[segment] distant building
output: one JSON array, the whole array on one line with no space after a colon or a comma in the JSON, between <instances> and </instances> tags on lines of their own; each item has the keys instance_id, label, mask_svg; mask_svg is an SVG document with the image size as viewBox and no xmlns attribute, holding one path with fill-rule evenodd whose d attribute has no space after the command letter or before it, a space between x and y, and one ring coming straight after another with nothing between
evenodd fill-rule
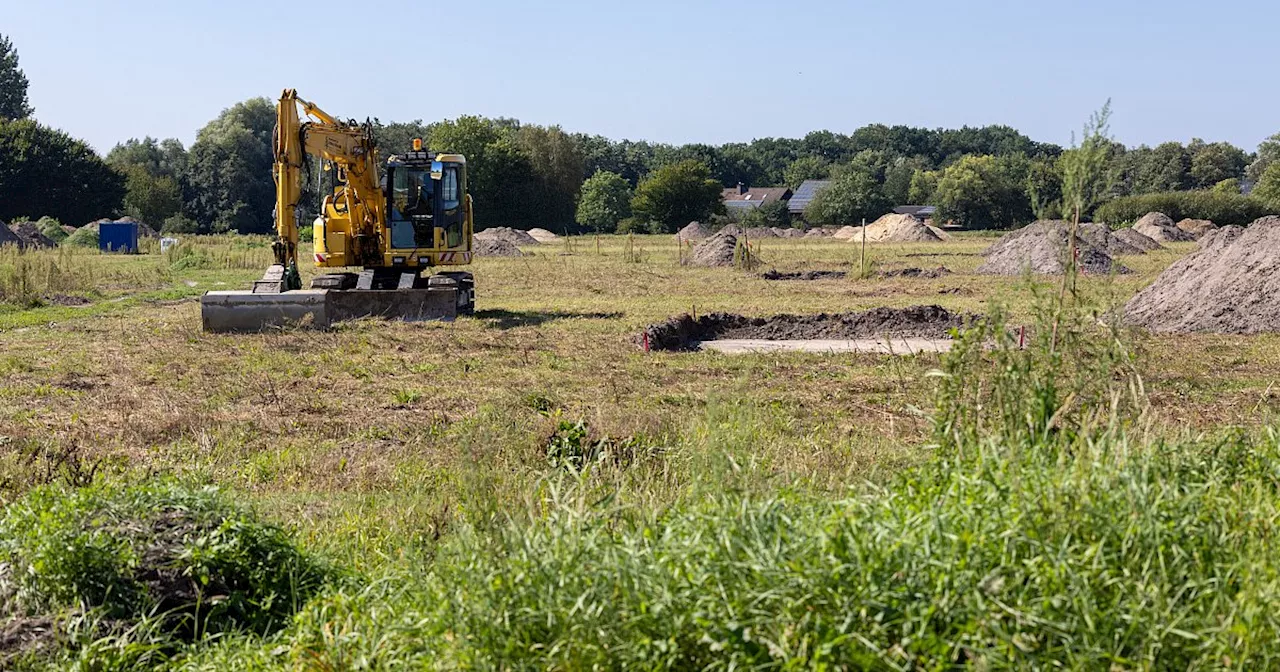
<instances>
[{"instance_id":1,"label":"distant building","mask_svg":"<svg viewBox=\"0 0 1280 672\"><path fill-rule=\"evenodd\" d=\"M752 188L739 184L737 188L723 189L722 198L727 209L732 210L743 210L757 208L767 203L779 201L789 201L792 197L793 193L791 189L784 187Z\"/></svg>"},{"instance_id":2,"label":"distant building","mask_svg":"<svg viewBox=\"0 0 1280 672\"><path fill-rule=\"evenodd\" d=\"M805 180L794 192L789 201L789 210L792 215L797 216L803 215L804 210L812 201L816 194L823 190L831 184L831 180Z\"/></svg>"},{"instance_id":3,"label":"distant building","mask_svg":"<svg viewBox=\"0 0 1280 672\"><path fill-rule=\"evenodd\" d=\"M936 214L936 206L905 205L896 207L892 210L896 214L909 215L923 221L923 220L931 218Z\"/></svg>"}]
</instances>

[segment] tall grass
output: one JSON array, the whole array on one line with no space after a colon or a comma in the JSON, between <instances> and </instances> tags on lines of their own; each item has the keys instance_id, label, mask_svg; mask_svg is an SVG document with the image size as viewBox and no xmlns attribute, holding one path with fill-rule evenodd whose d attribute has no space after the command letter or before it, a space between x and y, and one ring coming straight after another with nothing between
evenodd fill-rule
<instances>
[{"instance_id":1,"label":"tall grass","mask_svg":"<svg viewBox=\"0 0 1280 672\"><path fill-rule=\"evenodd\" d=\"M0 251L0 302L25 307L41 306L49 298L64 294L84 295L118 287L152 286L169 281L168 270L156 266L144 266L116 263L113 258L102 255L96 250L88 250L68 246L42 250L22 250L13 246L1 246Z\"/></svg>"}]
</instances>

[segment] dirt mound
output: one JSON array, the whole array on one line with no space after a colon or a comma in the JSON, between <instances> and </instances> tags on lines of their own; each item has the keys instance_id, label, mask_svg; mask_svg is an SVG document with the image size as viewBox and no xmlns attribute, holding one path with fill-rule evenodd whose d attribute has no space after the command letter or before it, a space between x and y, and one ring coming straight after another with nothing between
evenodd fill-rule
<instances>
[{"instance_id":1,"label":"dirt mound","mask_svg":"<svg viewBox=\"0 0 1280 672\"><path fill-rule=\"evenodd\" d=\"M474 241L473 250L476 256L481 257L521 257L525 255L515 244L507 240L498 238L484 238L476 236Z\"/></svg>"},{"instance_id":2,"label":"dirt mound","mask_svg":"<svg viewBox=\"0 0 1280 672\"><path fill-rule=\"evenodd\" d=\"M24 248L26 245L25 241L18 235L11 230L9 226L0 226L0 245L14 245L20 248Z\"/></svg>"},{"instance_id":3,"label":"dirt mound","mask_svg":"<svg viewBox=\"0 0 1280 672\"><path fill-rule=\"evenodd\" d=\"M768 227L752 227L745 230L746 237L750 239L771 238L776 238L780 236L772 229Z\"/></svg>"},{"instance_id":4,"label":"dirt mound","mask_svg":"<svg viewBox=\"0 0 1280 672\"><path fill-rule=\"evenodd\" d=\"M715 267L733 266L738 239L737 235L727 228L698 244L692 251L691 262L694 266Z\"/></svg>"},{"instance_id":5,"label":"dirt mound","mask_svg":"<svg viewBox=\"0 0 1280 672\"><path fill-rule=\"evenodd\" d=\"M825 228L814 228L804 233L803 238L829 238L833 236L833 232Z\"/></svg>"},{"instance_id":6,"label":"dirt mound","mask_svg":"<svg viewBox=\"0 0 1280 672\"><path fill-rule=\"evenodd\" d=\"M1003 275L1020 275L1029 269L1033 274L1050 275L1060 275L1065 273L1069 244L1070 231L1062 221L1042 220L1005 235L983 253L987 260L975 271L980 274ZM1081 272L1088 275L1106 275L1112 273L1130 273L1129 269L1117 263L1104 251L1078 235L1075 240L1078 266Z\"/></svg>"},{"instance_id":7,"label":"dirt mound","mask_svg":"<svg viewBox=\"0 0 1280 672\"><path fill-rule=\"evenodd\" d=\"M843 271L827 270L792 272L780 272L776 270L771 270L760 275L763 280L798 280L807 281L835 279L842 279L847 276L847 272Z\"/></svg>"},{"instance_id":8,"label":"dirt mound","mask_svg":"<svg viewBox=\"0 0 1280 672\"><path fill-rule=\"evenodd\" d=\"M74 233L78 230L76 227L69 225L61 225L61 229L69 235Z\"/></svg>"},{"instance_id":9,"label":"dirt mound","mask_svg":"<svg viewBox=\"0 0 1280 672\"><path fill-rule=\"evenodd\" d=\"M1200 239L1209 232L1218 228L1212 221L1200 219L1191 219L1187 218L1176 223L1176 227L1185 232L1192 234L1196 239Z\"/></svg>"},{"instance_id":10,"label":"dirt mound","mask_svg":"<svg viewBox=\"0 0 1280 672\"><path fill-rule=\"evenodd\" d=\"M787 228L785 229L776 227L773 229L778 235L778 237L785 238L802 238L806 236L805 232L799 229L791 228Z\"/></svg>"},{"instance_id":11,"label":"dirt mound","mask_svg":"<svg viewBox=\"0 0 1280 672\"><path fill-rule=\"evenodd\" d=\"M1133 229L1159 243L1182 242L1187 242L1195 240L1195 236L1177 227L1171 218L1162 213L1152 212L1145 215L1134 224Z\"/></svg>"},{"instance_id":12,"label":"dirt mound","mask_svg":"<svg viewBox=\"0 0 1280 672\"><path fill-rule=\"evenodd\" d=\"M741 339L796 340L874 338L884 336L910 336L926 338L948 338L952 330L962 328L974 320L974 316L954 313L936 305L898 309L882 307L860 312L798 316L782 315L766 318L752 318L730 313L713 313L695 318L686 314L649 327L645 331L651 349L673 351L696 349L699 342L726 338Z\"/></svg>"},{"instance_id":13,"label":"dirt mound","mask_svg":"<svg viewBox=\"0 0 1280 672\"><path fill-rule=\"evenodd\" d=\"M952 271L944 266L940 266L932 269L923 269L915 267L910 267L898 269L892 269L880 271L877 275L881 278L937 278L952 274Z\"/></svg>"},{"instance_id":14,"label":"dirt mound","mask_svg":"<svg viewBox=\"0 0 1280 672\"><path fill-rule=\"evenodd\" d=\"M160 236L156 231L144 223L140 222L129 216L125 216L117 220L113 220L109 218L103 218L89 223L82 227L97 233L101 224L108 224L117 222L124 223L133 223L137 225L139 238L159 238ZM74 231L68 231L69 234Z\"/></svg>"},{"instance_id":15,"label":"dirt mound","mask_svg":"<svg viewBox=\"0 0 1280 672\"><path fill-rule=\"evenodd\" d=\"M38 223L31 221L9 224L8 229L22 240L24 249L50 248L57 246L56 242L46 236L41 232Z\"/></svg>"},{"instance_id":16,"label":"dirt mound","mask_svg":"<svg viewBox=\"0 0 1280 672\"><path fill-rule=\"evenodd\" d=\"M832 238L840 240L849 240L860 234L861 230L861 227L849 226L844 226L835 231L831 235Z\"/></svg>"},{"instance_id":17,"label":"dirt mound","mask_svg":"<svg viewBox=\"0 0 1280 672\"><path fill-rule=\"evenodd\" d=\"M540 243L548 243L560 240L560 236L548 230L541 228L533 228L526 233Z\"/></svg>"},{"instance_id":18,"label":"dirt mound","mask_svg":"<svg viewBox=\"0 0 1280 672\"><path fill-rule=\"evenodd\" d=\"M535 245L540 244L538 240L525 231L506 227L495 227L479 231L473 235L477 239L498 240L508 242L514 245Z\"/></svg>"},{"instance_id":19,"label":"dirt mound","mask_svg":"<svg viewBox=\"0 0 1280 672\"><path fill-rule=\"evenodd\" d=\"M1138 255L1145 254L1146 250L1140 247L1132 245L1123 239L1116 236L1105 224L1097 223L1083 223L1079 225L1078 235L1095 247L1101 249L1111 256L1126 255ZM1063 221L1063 225L1069 229L1069 224Z\"/></svg>"},{"instance_id":20,"label":"dirt mound","mask_svg":"<svg viewBox=\"0 0 1280 672\"><path fill-rule=\"evenodd\" d=\"M1200 248L1177 261L1127 303L1124 310L1125 322L1154 332L1169 333L1207 332L1243 334L1280 331L1280 215L1260 218L1247 228L1229 226L1216 229L1202 237Z\"/></svg>"},{"instance_id":21,"label":"dirt mound","mask_svg":"<svg viewBox=\"0 0 1280 672\"><path fill-rule=\"evenodd\" d=\"M854 233L848 238L853 242L862 242L864 235L867 242L937 242L944 240L928 226L919 220L909 215L887 214L863 228L855 228Z\"/></svg>"},{"instance_id":22,"label":"dirt mound","mask_svg":"<svg viewBox=\"0 0 1280 672\"><path fill-rule=\"evenodd\" d=\"M951 235L940 228L932 224L932 220L926 220L924 224L939 240L946 241L951 239Z\"/></svg>"},{"instance_id":23,"label":"dirt mound","mask_svg":"<svg viewBox=\"0 0 1280 672\"><path fill-rule=\"evenodd\" d=\"M675 234L679 240L700 240L708 238L712 232L705 226L698 222L691 222Z\"/></svg>"},{"instance_id":24,"label":"dirt mound","mask_svg":"<svg viewBox=\"0 0 1280 672\"><path fill-rule=\"evenodd\" d=\"M1133 247L1145 251L1143 252L1164 249L1163 246L1145 235L1130 228L1125 228L1114 231L1113 235Z\"/></svg>"}]
</instances>

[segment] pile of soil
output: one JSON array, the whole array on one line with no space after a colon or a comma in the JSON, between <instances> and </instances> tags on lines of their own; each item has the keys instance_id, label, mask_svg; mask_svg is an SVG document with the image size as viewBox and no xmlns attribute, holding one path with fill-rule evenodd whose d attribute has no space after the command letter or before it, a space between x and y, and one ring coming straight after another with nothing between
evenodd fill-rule
<instances>
[{"instance_id":1,"label":"pile of soil","mask_svg":"<svg viewBox=\"0 0 1280 672\"><path fill-rule=\"evenodd\" d=\"M875 338L885 336L903 336L940 339L949 337L951 330L963 328L974 320L976 316L954 313L936 305L898 309L882 307L860 312L798 316L782 315L766 318L752 318L730 313L713 313L695 318L686 314L649 327L645 330L651 350L681 351L696 349L699 342L720 339L748 339L793 340Z\"/></svg>"},{"instance_id":2,"label":"pile of soil","mask_svg":"<svg viewBox=\"0 0 1280 672\"><path fill-rule=\"evenodd\" d=\"M803 238L828 238L833 236L833 232L825 228L814 228L804 233Z\"/></svg>"},{"instance_id":3,"label":"pile of soil","mask_svg":"<svg viewBox=\"0 0 1280 672\"><path fill-rule=\"evenodd\" d=\"M1101 249L1113 257L1121 255L1139 255L1147 253L1144 248L1136 246L1117 236L1105 224L1097 223L1083 223L1079 225L1078 235L1095 247ZM1070 223L1062 222L1069 230Z\"/></svg>"},{"instance_id":4,"label":"pile of soil","mask_svg":"<svg viewBox=\"0 0 1280 672\"><path fill-rule=\"evenodd\" d=\"M125 216L117 220L113 220L109 218L103 218L86 224L83 228L87 228L96 233L98 232L101 224L118 222L125 223L133 223L137 225L139 238L159 238L160 236L156 231L144 223L140 222L129 216ZM68 231L69 236L74 230Z\"/></svg>"},{"instance_id":5,"label":"pile of soil","mask_svg":"<svg viewBox=\"0 0 1280 672\"><path fill-rule=\"evenodd\" d=\"M763 280L799 280L806 281L843 279L847 276L847 272L843 271L827 270L792 272L780 272L776 270L771 270L760 275Z\"/></svg>"},{"instance_id":6,"label":"pile of soil","mask_svg":"<svg viewBox=\"0 0 1280 672\"><path fill-rule=\"evenodd\" d=\"M474 234L475 239L479 239L503 241L516 245L535 245L540 244L538 240L525 231L506 227L495 227L480 231Z\"/></svg>"},{"instance_id":7,"label":"pile of soil","mask_svg":"<svg viewBox=\"0 0 1280 672\"><path fill-rule=\"evenodd\" d=\"M726 227L725 229L701 242L692 250L691 261L692 265L708 267L724 267L733 266L739 231L736 227Z\"/></svg>"},{"instance_id":8,"label":"pile of soil","mask_svg":"<svg viewBox=\"0 0 1280 672\"><path fill-rule=\"evenodd\" d=\"M775 229L767 227L753 227L745 230L745 234L749 239L772 238L780 237Z\"/></svg>"},{"instance_id":9,"label":"pile of soil","mask_svg":"<svg viewBox=\"0 0 1280 672\"><path fill-rule=\"evenodd\" d=\"M1162 245L1141 233L1129 228L1125 228L1114 231L1113 235L1133 247L1147 252L1157 250L1164 249Z\"/></svg>"},{"instance_id":10,"label":"pile of soil","mask_svg":"<svg viewBox=\"0 0 1280 672\"><path fill-rule=\"evenodd\" d=\"M1159 243L1184 242L1195 241L1195 236L1177 227L1171 218L1162 213L1152 212L1145 215L1134 224L1133 229Z\"/></svg>"},{"instance_id":11,"label":"pile of soil","mask_svg":"<svg viewBox=\"0 0 1280 672\"><path fill-rule=\"evenodd\" d=\"M473 251L476 256L481 257L521 257L525 255L515 244L507 240L499 238L483 238L476 235L473 246Z\"/></svg>"},{"instance_id":12,"label":"pile of soil","mask_svg":"<svg viewBox=\"0 0 1280 672\"><path fill-rule=\"evenodd\" d=\"M9 226L0 226L0 245L14 245L20 248L23 248L27 245L23 239L11 230Z\"/></svg>"},{"instance_id":13,"label":"pile of soil","mask_svg":"<svg viewBox=\"0 0 1280 672\"><path fill-rule=\"evenodd\" d=\"M1005 235L983 253L987 260L975 271L980 274L1003 275L1021 275L1029 268L1032 273L1044 275L1061 275L1065 273L1069 244L1070 231L1064 222L1052 220L1042 220ZM1078 235L1074 239L1077 250L1077 265L1081 272L1088 275L1105 275L1113 273L1130 273L1129 269L1117 263L1103 250Z\"/></svg>"},{"instance_id":14,"label":"pile of soil","mask_svg":"<svg viewBox=\"0 0 1280 672\"><path fill-rule=\"evenodd\" d=\"M707 238L711 235L711 231L707 227L700 223L695 221L682 228L676 235L678 239L683 241L696 240L702 240Z\"/></svg>"},{"instance_id":15,"label":"pile of soil","mask_svg":"<svg viewBox=\"0 0 1280 672\"><path fill-rule=\"evenodd\" d=\"M774 232L778 234L778 237L785 238L802 238L806 235L805 232L799 229L791 228L785 228L773 227Z\"/></svg>"},{"instance_id":16,"label":"pile of soil","mask_svg":"<svg viewBox=\"0 0 1280 672\"><path fill-rule=\"evenodd\" d=\"M1171 265L1149 286L1133 297L1124 307L1124 319L1126 323L1162 333L1183 333L1200 332L1245 334L1280 331L1280 215L1258 219L1249 227L1226 226L1212 231L1202 239L1200 248Z\"/></svg>"},{"instance_id":17,"label":"pile of soil","mask_svg":"<svg viewBox=\"0 0 1280 672\"><path fill-rule=\"evenodd\" d=\"M1176 223L1177 228L1193 235L1197 240L1200 239L1208 233L1218 228L1212 221L1200 219L1191 219L1187 218Z\"/></svg>"},{"instance_id":18,"label":"pile of soil","mask_svg":"<svg viewBox=\"0 0 1280 672\"><path fill-rule=\"evenodd\" d=\"M548 230L541 228L533 228L526 233L540 243L550 243L560 240L560 236Z\"/></svg>"},{"instance_id":19,"label":"pile of soil","mask_svg":"<svg viewBox=\"0 0 1280 672\"><path fill-rule=\"evenodd\" d=\"M949 275L953 272L949 269L943 266L932 269L924 269L913 267L886 270L880 271L877 275L881 278L938 278Z\"/></svg>"},{"instance_id":20,"label":"pile of soil","mask_svg":"<svg viewBox=\"0 0 1280 672\"><path fill-rule=\"evenodd\" d=\"M840 240L850 240L861 233L861 227L849 226L844 226L833 232L830 237Z\"/></svg>"},{"instance_id":21,"label":"pile of soil","mask_svg":"<svg viewBox=\"0 0 1280 672\"><path fill-rule=\"evenodd\" d=\"M60 228L69 235L73 234L78 230L76 227L68 225L62 225Z\"/></svg>"},{"instance_id":22,"label":"pile of soil","mask_svg":"<svg viewBox=\"0 0 1280 672\"><path fill-rule=\"evenodd\" d=\"M886 214L864 228L856 227L849 240L862 243L864 235L867 242L939 242L946 239L950 236L909 215Z\"/></svg>"},{"instance_id":23,"label":"pile of soil","mask_svg":"<svg viewBox=\"0 0 1280 672\"><path fill-rule=\"evenodd\" d=\"M51 248L56 247L57 243L43 234L40 229L37 223L32 221L27 221L10 224L8 227L9 230L23 240L22 246L26 249Z\"/></svg>"}]
</instances>

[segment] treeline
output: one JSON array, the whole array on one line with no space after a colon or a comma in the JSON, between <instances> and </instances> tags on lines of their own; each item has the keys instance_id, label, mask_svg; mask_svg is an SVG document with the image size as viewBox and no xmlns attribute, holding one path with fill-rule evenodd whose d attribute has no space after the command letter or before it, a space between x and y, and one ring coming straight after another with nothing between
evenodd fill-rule
<instances>
[{"instance_id":1,"label":"treeline","mask_svg":"<svg viewBox=\"0 0 1280 672\"><path fill-rule=\"evenodd\" d=\"M877 217L898 204L938 205L940 217L972 228L1009 227L1040 217L1061 217L1064 147L1034 141L1008 126L950 129L868 125L848 135L819 130L800 138L762 138L747 143L679 145L612 139L502 118L465 117L437 122L373 123L382 155L409 150L413 138L423 138L433 150L466 154L478 225L525 228L666 231L723 213L718 189L741 185L794 187L811 178L832 180L804 214L810 224L849 223ZM81 142L34 122L15 49L0 37L0 218L52 216L77 225L104 215L129 215L165 231L266 233L273 230L274 187L271 180L274 102L262 97L234 104L201 129L189 149L176 139L130 139L100 158ZM1129 148L1115 142L1108 147L1109 186L1104 201L1144 195L1194 191L1236 195L1253 188L1248 207L1280 208L1280 137L1277 133L1251 154L1228 143L1193 141ZM313 162L304 207L315 213L327 174ZM776 205L749 214L767 224L789 224L787 209ZM342 116L359 110L329 109Z\"/></svg>"}]
</instances>

